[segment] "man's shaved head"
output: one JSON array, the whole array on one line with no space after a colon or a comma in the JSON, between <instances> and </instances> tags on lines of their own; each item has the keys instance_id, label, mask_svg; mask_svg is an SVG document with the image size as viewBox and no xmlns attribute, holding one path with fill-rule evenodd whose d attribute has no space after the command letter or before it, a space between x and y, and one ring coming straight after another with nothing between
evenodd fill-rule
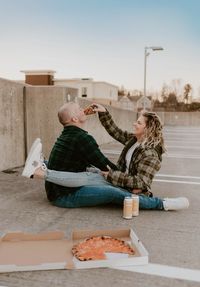
<instances>
[{"instance_id":1,"label":"man's shaved head","mask_svg":"<svg viewBox=\"0 0 200 287\"><path fill-rule=\"evenodd\" d=\"M69 102L60 107L60 109L58 111L58 117L61 124L64 125L69 123L73 120L72 119L78 116L78 113L80 108L78 104L73 102Z\"/></svg>"},{"instance_id":2,"label":"man's shaved head","mask_svg":"<svg viewBox=\"0 0 200 287\"><path fill-rule=\"evenodd\" d=\"M58 117L60 122L63 126L70 125L77 125L79 126L83 124L86 120L86 116L82 108L81 109L78 103L70 102L65 104L58 110Z\"/></svg>"}]
</instances>

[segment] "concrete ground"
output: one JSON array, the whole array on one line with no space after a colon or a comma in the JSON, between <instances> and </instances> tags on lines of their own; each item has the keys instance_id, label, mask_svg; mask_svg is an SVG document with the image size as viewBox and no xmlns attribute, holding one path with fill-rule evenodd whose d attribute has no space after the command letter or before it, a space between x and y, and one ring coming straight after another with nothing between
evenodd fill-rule
<instances>
[{"instance_id":1,"label":"concrete ground","mask_svg":"<svg viewBox=\"0 0 200 287\"><path fill-rule=\"evenodd\" d=\"M17 287L25 286L29 287L64 286L97 286L120 286L134 287L173 286L199 286L200 282L195 282L194 277L190 276L188 280L173 278L177 275L172 276L168 274L170 278L166 277L169 270L168 266L181 267L174 272L182 274L189 272L186 268L200 270L200 226L199 222L200 212L200 177L199 173L200 167L200 129L190 127L165 127L165 136L168 152L163 158L162 167L155 179L152 188L155 196L166 197L187 196L190 202L189 209L177 212L153 211L141 211L138 217L128 220L122 219L122 208L113 206L75 209L64 209L51 206L47 200L42 182L25 179L20 176L22 168L18 168L11 171L0 173L0 232L15 231L20 231L33 233L54 230L63 230L68 238L74 229L82 229L133 228L149 253L150 264L155 264L158 275L147 274L145 268L137 272L111 269L63 270L24 272L4 273L0 274L0 285ZM112 159L116 161L122 146L116 143L102 145L102 150ZM160 265L163 269L165 274L159 274ZM199 272L196 277L200 278Z\"/></svg>"}]
</instances>

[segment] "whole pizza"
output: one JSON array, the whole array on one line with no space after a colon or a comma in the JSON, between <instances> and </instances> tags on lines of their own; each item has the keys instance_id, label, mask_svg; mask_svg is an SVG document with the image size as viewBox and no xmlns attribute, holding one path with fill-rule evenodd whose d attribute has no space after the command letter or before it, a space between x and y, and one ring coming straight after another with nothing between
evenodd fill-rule
<instances>
[{"instance_id":1,"label":"whole pizza","mask_svg":"<svg viewBox=\"0 0 200 287\"><path fill-rule=\"evenodd\" d=\"M127 243L123 240L107 236L95 236L86 239L83 241L73 246L72 251L73 255L78 259L81 261L95 260L99 260L106 259L106 255L105 254L106 252L119 253L123 253L131 255L135 255L135 250Z\"/></svg>"}]
</instances>

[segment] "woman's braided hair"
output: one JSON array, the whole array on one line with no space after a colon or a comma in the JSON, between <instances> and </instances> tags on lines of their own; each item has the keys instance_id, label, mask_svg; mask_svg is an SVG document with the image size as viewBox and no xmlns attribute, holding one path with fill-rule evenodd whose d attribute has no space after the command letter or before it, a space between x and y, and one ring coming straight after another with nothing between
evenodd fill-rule
<instances>
[{"instance_id":1,"label":"woman's braided hair","mask_svg":"<svg viewBox=\"0 0 200 287\"><path fill-rule=\"evenodd\" d=\"M156 113L145 111L141 113L143 114L142 115L145 119L146 124L144 138L142 144L145 147L151 147L156 148L154 147L159 146L162 148L162 152L165 152L166 150L164 143L163 132L162 134L163 125L159 117Z\"/></svg>"}]
</instances>

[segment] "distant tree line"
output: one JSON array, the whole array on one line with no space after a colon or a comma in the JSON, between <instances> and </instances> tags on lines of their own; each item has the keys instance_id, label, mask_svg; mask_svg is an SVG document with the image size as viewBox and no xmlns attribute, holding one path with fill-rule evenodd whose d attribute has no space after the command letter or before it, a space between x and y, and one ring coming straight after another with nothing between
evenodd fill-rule
<instances>
[{"instance_id":1,"label":"distant tree line","mask_svg":"<svg viewBox=\"0 0 200 287\"><path fill-rule=\"evenodd\" d=\"M160 99L153 100L153 109L159 111L157 110L172 111L200 111L200 103L196 102L190 102L190 98L189 97L192 91L192 87L189 83L185 85L184 84L183 94L181 95L177 95L177 92L175 88L172 92L165 84L163 87L161 92Z\"/></svg>"},{"instance_id":2,"label":"distant tree line","mask_svg":"<svg viewBox=\"0 0 200 287\"><path fill-rule=\"evenodd\" d=\"M152 101L153 106L153 110L158 111L200 111L200 103L198 102L193 102L192 99L192 94L193 90L192 85L188 83L183 86L181 82L183 80L179 79L174 79L171 83L170 87L169 85L164 84L160 93L156 95L155 94L149 95L148 94L148 98ZM131 93L129 92L122 86L118 91L118 96L121 97L126 96L130 99L133 100L137 100L143 95L143 91L136 90Z\"/></svg>"}]
</instances>

